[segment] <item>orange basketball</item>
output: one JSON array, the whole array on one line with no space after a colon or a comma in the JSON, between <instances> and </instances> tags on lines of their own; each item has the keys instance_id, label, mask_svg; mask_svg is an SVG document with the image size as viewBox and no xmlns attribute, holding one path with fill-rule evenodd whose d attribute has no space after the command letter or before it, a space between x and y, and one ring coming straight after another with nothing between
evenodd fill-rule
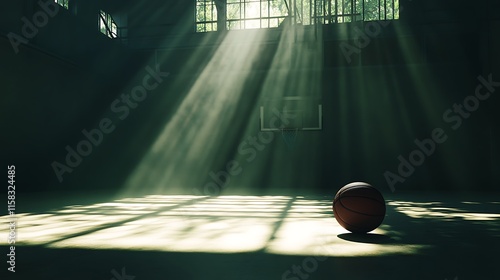
<instances>
[{"instance_id":1,"label":"orange basketball","mask_svg":"<svg viewBox=\"0 0 500 280\"><path fill-rule=\"evenodd\" d=\"M378 190L367 183L361 182L355 182L346 185L339 190L336 195L333 202L333 209L334 215L339 224L346 229L354 233L367 233L377 228L382 222L385 216L386 210L385 201L382 195Z\"/></svg>"}]
</instances>

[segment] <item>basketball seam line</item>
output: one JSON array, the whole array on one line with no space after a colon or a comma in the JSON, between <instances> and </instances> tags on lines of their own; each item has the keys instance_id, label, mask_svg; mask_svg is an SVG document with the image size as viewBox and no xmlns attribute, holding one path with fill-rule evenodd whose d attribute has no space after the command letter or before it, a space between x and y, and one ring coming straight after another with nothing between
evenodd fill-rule
<instances>
[{"instance_id":1,"label":"basketball seam line","mask_svg":"<svg viewBox=\"0 0 500 280\"><path fill-rule=\"evenodd\" d=\"M347 207L343 204L341 199L338 200L342 206L343 207L348 210L358 214L374 217L385 217L385 212L384 215L372 215L356 211L348 207ZM384 205L385 207L385 204Z\"/></svg>"},{"instance_id":2,"label":"basketball seam line","mask_svg":"<svg viewBox=\"0 0 500 280\"><path fill-rule=\"evenodd\" d=\"M380 203L384 205L385 207L385 201L383 202L377 199L365 196L353 195L345 195L347 196L343 196L339 197L339 199L343 198L352 197L360 197L368 199L379 202Z\"/></svg>"},{"instance_id":3,"label":"basketball seam line","mask_svg":"<svg viewBox=\"0 0 500 280\"><path fill-rule=\"evenodd\" d=\"M355 228L356 231L362 231L364 232L361 227L351 224L347 222L343 219L342 218L337 212L334 207L334 211L335 217L339 219L344 223L350 226L351 227ZM346 229L350 231L352 230Z\"/></svg>"},{"instance_id":4,"label":"basketball seam line","mask_svg":"<svg viewBox=\"0 0 500 280\"><path fill-rule=\"evenodd\" d=\"M339 193L344 192L348 190L356 189L365 188L372 190L376 190L374 191L379 192L377 189L371 186L369 187L365 185L356 185L358 186L353 186L346 188L347 186L342 187L338 192Z\"/></svg>"},{"instance_id":5,"label":"basketball seam line","mask_svg":"<svg viewBox=\"0 0 500 280\"><path fill-rule=\"evenodd\" d=\"M344 189L345 187L345 186L339 190L336 195L336 197L339 196L345 192L350 190L357 189L367 188L367 187L368 186L353 186L349 188ZM371 186L367 189L371 189L370 190L381 195L380 191L379 191L375 188Z\"/></svg>"}]
</instances>

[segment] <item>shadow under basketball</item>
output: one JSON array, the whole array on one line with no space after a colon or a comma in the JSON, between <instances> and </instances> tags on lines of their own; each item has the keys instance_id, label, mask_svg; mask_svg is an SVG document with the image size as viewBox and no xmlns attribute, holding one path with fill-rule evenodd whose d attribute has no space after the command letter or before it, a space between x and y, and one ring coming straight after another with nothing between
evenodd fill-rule
<instances>
[{"instance_id":1,"label":"shadow under basketball","mask_svg":"<svg viewBox=\"0 0 500 280\"><path fill-rule=\"evenodd\" d=\"M389 236L381 234L371 233L341 233L343 234L338 234L337 237L347 241L362 243L379 244L388 244L393 243L396 241Z\"/></svg>"}]
</instances>

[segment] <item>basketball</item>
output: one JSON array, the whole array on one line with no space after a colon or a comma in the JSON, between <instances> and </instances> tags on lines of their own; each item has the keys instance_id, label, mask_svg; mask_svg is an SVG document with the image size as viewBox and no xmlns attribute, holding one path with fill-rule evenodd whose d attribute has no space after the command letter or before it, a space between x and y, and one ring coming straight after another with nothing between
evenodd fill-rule
<instances>
[{"instance_id":1,"label":"basketball","mask_svg":"<svg viewBox=\"0 0 500 280\"><path fill-rule=\"evenodd\" d=\"M354 233L367 233L377 228L383 221L386 211L385 201L382 195L378 190L367 183L361 182L353 182L342 187L337 193L333 201L333 210L335 218L342 227Z\"/></svg>"}]
</instances>

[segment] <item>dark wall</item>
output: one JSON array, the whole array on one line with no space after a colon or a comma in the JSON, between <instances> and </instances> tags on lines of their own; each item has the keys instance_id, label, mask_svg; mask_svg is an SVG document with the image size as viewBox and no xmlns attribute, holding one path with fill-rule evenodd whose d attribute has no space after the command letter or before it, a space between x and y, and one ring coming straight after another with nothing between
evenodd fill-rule
<instances>
[{"instance_id":1,"label":"dark wall","mask_svg":"<svg viewBox=\"0 0 500 280\"><path fill-rule=\"evenodd\" d=\"M491 44L497 32L490 26L497 16L491 11L498 7L498 3L493 1L402 1L401 20L373 27L373 23L323 26L321 33L324 44L323 89L325 128L322 134L302 134L305 143L317 143L316 137L322 138L318 158L313 159L315 168L309 169L307 179L313 185L327 188L334 182L341 184L354 180L367 180L381 186L389 186L384 175L387 171L399 176L402 181L394 185L394 189L452 189L469 190L498 188L494 175L498 170L498 156L496 136L495 107L499 99L493 96L480 104L480 108L463 121L457 129L453 129L455 122L442 116L456 104L462 104L465 98L473 94L479 84L478 75L486 78L491 74L495 75L491 65L498 55L493 52ZM193 8L190 3L185 3L185 8L178 11L178 21L169 16L170 28L154 27L168 19L156 20L154 16L149 19L152 28L148 32L167 36L149 36L148 46L169 51L173 61L169 66L173 72L181 73L191 57L214 43L213 34L195 34L187 28L186 19L192 20L190 16ZM417 147L414 141L430 138L435 128L442 128L447 137L444 143L438 144L434 153L426 157L423 165L417 166L408 178L398 173L399 155L409 160L409 156ZM367 28L376 34L368 36L369 42L348 59L342 49L344 45L357 46L359 33ZM284 182L290 175L303 171L299 158L311 158L297 151L296 166L273 171L273 176ZM280 36L280 30L269 30L269 44L276 46ZM266 62L254 67L265 77ZM298 188L305 180L289 180L291 185ZM270 157L263 156L262 162L256 162L255 166L265 166ZM273 180L254 180L260 184L276 185ZM271 47L263 56L272 57L274 52ZM182 50L176 50L171 44L182 44ZM287 166L290 158L283 158L282 166ZM299 150L310 153L310 149L304 145ZM260 177L268 176L261 170ZM136 44L136 48L149 48Z\"/></svg>"},{"instance_id":2,"label":"dark wall","mask_svg":"<svg viewBox=\"0 0 500 280\"><path fill-rule=\"evenodd\" d=\"M372 23L323 26L321 33L324 59L321 70L325 129L320 133L302 134L301 145L291 157L272 163L280 167L271 174L264 169L256 172L255 184L273 186L285 183L297 190L305 188L324 189L335 188L352 180L367 180L390 191L384 174L387 170L398 175L399 154L405 158L416 148L414 141L429 138L435 128L442 128L448 137L407 179L394 185L396 190L485 190L498 189L499 181L494 175L500 172L498 97L493 94L455 131L443 117L443 113L475 92L479 75L500 81L498 46L499 20L494 11L499 9L497 1L441 1L402 1L401 20L382 26L376 35L369 37L369 43L347 59L341 45L357 45L357 32ZM157 136L214 52L224 34L194 34L194 4L190 1L157 1L143 3L131 1L104 7L122 20L121 25L128 37L120 41L109 39L97 30L97 13L100 8L99 1L77 1L77 12L62 10L48 22L28 44L22 44L17 55L6 37L9 32L22 33L21 16L29 18L40 9L34 1L14 1L3 3L0 27L1 79L4 86L1 105L2 130L12 132L12 136L2 138L2 159L8 164L19 164L20 174L24 169L25 188L31 190L108 188L117 190ZM109 109L112 102L141 82L147 65L154 67L157 50L167 53L163 64L172 77L164 83L124 121ZM66 146L76 147L82 139L82 129L95 129L104 118L111 119L116 128L72 173L66 173L63 183L58 181L51 166L54 161L63 162L67 153ZM267 74L270 60L276 52L281 30L264 30L269 39L263 49L261 62L256 64L242 103L255 101L252 95ZM211 169L216 170L236 154L234 150L224 153ZM253 166L265 166L272 158L272 148ZM242 109L242 117L254 122L257 118ZM300 180L286 180L301 172L308 173ZM304 158L312 163L304 167Z\"/></svg>"},{"instance_id":3,"label":"dark wall","mask_svg":"<svg viewBox=\"0 0 500 280\"><path fill-rule=\"evenodd\" d=\"M35 1L12 1L8 3L2 3L0 45L1 60L0 73L3 88L0 113L2 131L7 131L12 135L1 139L1 155L3 164L16 164L19 174L18 181L20 191L64 188L68 186L58 182L51 167L51 163L64 157L66 145L73 145L81 136L81 130L92 126L107 109L109 103L124 86L122 82L134 72L124 66L137 68L129 58L127 50L118 42L111 40L98 31L96 1L82 1L77 15L59 6L57 13L49 14ZM46 18L40 16L36 25L33 17L43 12ZM28 27L24 18L36 27ZM25 38L18 44L13 38ZM88 21L88 17L93 17L92 21Z\"/></svg>"}]
</instances>

